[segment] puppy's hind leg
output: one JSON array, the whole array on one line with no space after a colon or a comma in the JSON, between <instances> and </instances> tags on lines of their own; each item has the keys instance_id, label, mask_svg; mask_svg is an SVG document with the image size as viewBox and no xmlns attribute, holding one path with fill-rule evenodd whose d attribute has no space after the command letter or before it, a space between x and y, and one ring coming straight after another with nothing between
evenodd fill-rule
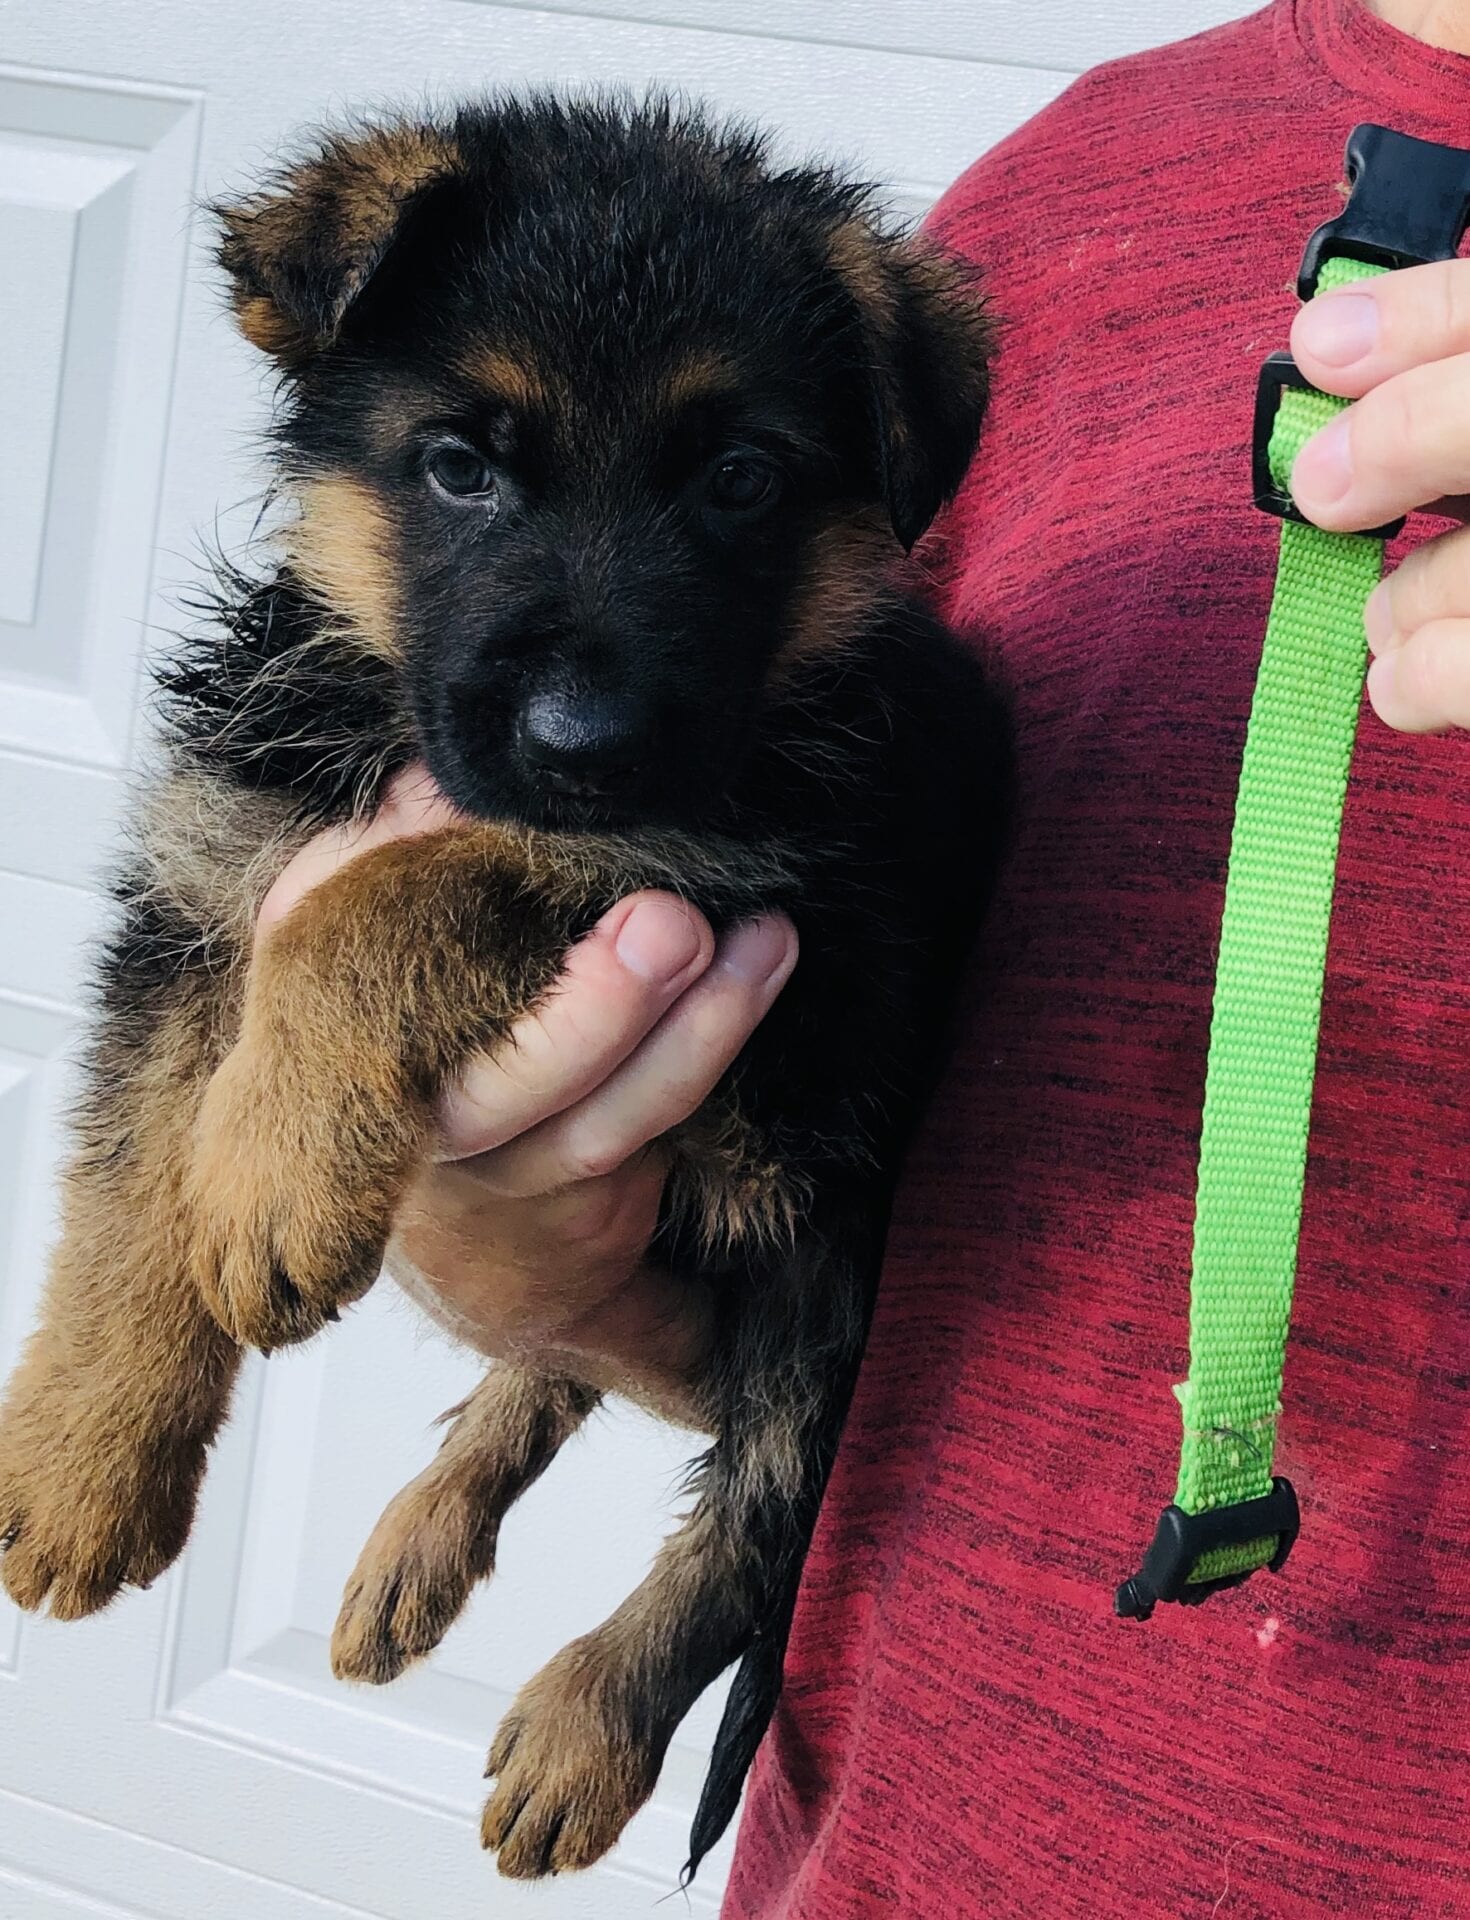
<instances>
[{"instance_id":1,"label":"puppy's hind leg","mask_svg":"<svg viewBox=\"0 0 1470 1920\"><path fill-rule=\"evenodd\" d=\"M377 1524L348 1583L331 1643L332 1670L342 1679L384 1684L436 1647L465 1604L475 1583L492 1573L500 1525L511 1505L537 1478L599 1402L597 1391L566 1378L543 1375L522 1366L499 1364L452 1414L449 1434L431 1465L396 1496Z\"/></svg>"},{"instance_id":2,"label":"puppy's hind leg","mask_svg":"<svg viewBox=\"0 0 1470 1920\"><path fill-rule=\"evenodd\" d=\"M608 1850L653 1790L671 1737L694 1701L732 1661L741 1660L693 1833L691 1872L735 1809L746 1767L776 1703L792 1597L851 1387L865 1327L865 1298L876 1237L849 1220L830 1235L816 1235L732 1288L732 1317L705 1386L720 1432L698 1473L699 1498L683 1527L666 1542L644 1582L600 1628L567 1646L521 1690L498 1731L487 1765L497 1782L482 1822L482 1837L507 1877L528 1878L587 1867Z\"/></svg>"}]
</instances>

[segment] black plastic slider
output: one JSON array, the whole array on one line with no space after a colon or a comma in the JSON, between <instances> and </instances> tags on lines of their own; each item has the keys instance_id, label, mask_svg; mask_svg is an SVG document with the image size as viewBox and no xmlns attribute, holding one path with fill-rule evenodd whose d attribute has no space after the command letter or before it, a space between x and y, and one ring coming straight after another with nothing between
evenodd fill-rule
<instances>
[{"instance_id":1,"label":"black plastic slider","mask_svg":"<svg viewBox=\"0 0 1470 1920\"><path fill-rule=\"evenodd\" d=\"M1275 1537L1278 1543L1268 1565L1277 1572L1286 1562L1300 1529L1299 1506L1290 1481L1279 1476L1273 1479L1270 1493L1254 1500L1191 1514L1172 1504L1165 1509L1140 1572L1117 1587L1114 1608L1117 1617L1147 1621L1159 1602L1196 1604L1216 1592L1245 1582L1250 1572L1231 1574L1204 1581L1191 1581L1189 1576L1201 1557L1212 1550Z\"/></svg>"},{"instance_id":2,"label":"black plastic slider","mask_svg":"<svg viewBox=\"0 0 1470 1920\"><path fill-rule=\"evenodd\" d=\"M1272 353L1261 367L1255 408L1252 453L1253 496L1256 507L1267 513L1303 524L1313 524L1301 513L1289 491L1276 484L1271 468L1270 443L1284 389L1316 391L1289 352ZM1401 531L1406 521L1402 518L1364 533L1364 537L1391 540Z\"/></svg>"},{"instance_id":3,"label":"black plastic slider","mask_svg":"<svg viewBox=\"0 0 1470 1920\"><path fill-rule=\"evenodd\" d=\"M1470 152L1429 142L1369 122L1354 128L1346 147L1346 173L1352 191L1341 213L1319 227L1307 242L1297 286L1303 301L1314 296L1322 266L1330 257L1347 256L1393 269L1454 258L1470 221Z\"/></svg>"}]
</instances>

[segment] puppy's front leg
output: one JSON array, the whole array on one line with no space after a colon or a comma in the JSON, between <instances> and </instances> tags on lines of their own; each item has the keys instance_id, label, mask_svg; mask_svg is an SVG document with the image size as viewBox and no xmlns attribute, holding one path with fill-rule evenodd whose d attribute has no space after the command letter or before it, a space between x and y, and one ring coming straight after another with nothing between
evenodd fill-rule
<instances>
[{"instance_id":1,"label":"puppy's front leg","mask_svg":"<svg viewBox=\"0 0 1470 1920\"><path fill-rule=\"evenodd\" d=\"M238 1341L266 1349L307 1337L372 1284L404 1185L430 1145L434 1094L472 1052L499 1039L555 978L570 940L595 918L595 909L539 883L524 838L479 825L391 843L361 857L307 896L264 943L252 962L238 1041L213 1078L202 1107L190 1186L195 1212L194 1277L218 1320Z\"/></svg>"}]
</instances>

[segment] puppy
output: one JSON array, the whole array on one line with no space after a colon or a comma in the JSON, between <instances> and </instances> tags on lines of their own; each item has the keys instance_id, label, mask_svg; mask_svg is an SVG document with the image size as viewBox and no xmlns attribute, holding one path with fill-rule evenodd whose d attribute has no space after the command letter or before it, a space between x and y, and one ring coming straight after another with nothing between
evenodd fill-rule
<instances>
[{"instance_id":1,"label":"puppy","mask_svg":"<svg viewBox=\"0 0 1470 1920\"><path fill-rule=\"evenodd\" d=\"M161 673L168 765L138 807L116 936L100 961L100 1003L44 1312L0 1412L2 1579L14 1601L71 1620L156 1577L182 1549L243 1349L307 1340L373 1283L403 1190L431 1147L435 1094L552 988L569 945L633 889L676 889L720 926L775 908L795 918L801 957L789 987L710 1101L666 1143L671 1171L652 1260L714 1292L717 1336L691 1403L712 1444L693 1472L694 1505L633 1597L530 1681L497 1734L483 1837L513 1877L587 1867L651 1793L671 1734L702 1689L739 1662L691 1841L691 1870L726 1825L776 1699L796 1583L859 1360L896 1164L933 1071L944 1011L996 858L1007 768L1002 714L975 667L910 595L901 560L963 475L986 404L989 334L982 305L954 263L881 225L864 190L816 167L777 168L757 137L667 104L535 97L341 133L218 217L238 324L282 374L276 440L282 547L263 578L225 572L211 622ZM501 1364L461 1406L438 1458L388 1509L350 1582L332 1648L339 1675L381 1683L433 1648L493 1561L501 1518L598 1402L574 1374ZM305 898L252 957L252 921L268 883L315 830L369 812L389 777L422 756L466 824L367 853Z\"/></svg>"}]
</instances>

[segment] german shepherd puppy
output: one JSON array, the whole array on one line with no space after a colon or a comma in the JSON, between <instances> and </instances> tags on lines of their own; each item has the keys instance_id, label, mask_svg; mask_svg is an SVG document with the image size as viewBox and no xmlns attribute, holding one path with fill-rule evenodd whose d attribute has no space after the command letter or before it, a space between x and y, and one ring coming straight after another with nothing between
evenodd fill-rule
<instances>
[{"instance_id":1,"label":"german shepherd puppy","mask_svg":"<svg viewBox=\"0 0 1470 1920\"><path fill-rule=\"evenodd\" d=\"M431 1148L435 1094L552 988L568 947L632 889L674 888L720 926L777 907L796 920L801 956L791 983L712 1099L675 1137L655 1260L714 1289L716 1345L694 1393L711 1446L693 1472L694 1505L633 1597L530 1681L497 1734L483 1835L505 1874L530 1878L595 1862L650 1793L677 1722L723 1668L740 1663L691 1839L691 1870L728 1822L776 1696L797 1580L858 1363L898 1157L930 1078L944 1010L996 857L1006 762L1000 710L973 665L910 594L901 561L966 470L986 403L989 327L959 266L879 222L867 191L817 167L777 168L759 138L668 103L533 97L341 132L218 216L239 326L281 370L276 492L290 513L264 578L225 571L212 618L161 673L168 765L141 800L109 949L46 1307L0 1412L3 1585L18 1604L71 1620L156 1577L181 1551L243 1349L306 1340L373 1283L404 1186ZM598 1401L577 1377L500 1364L461 1406L437 1460L391 1505L351 1579L332 1649L339 1675L382 1683L433 1648L493 1560L501 1518ZM314 831L371 810L387 779L421 756L466 824L368 852L306 897L251 957L253 919L267 885Z\"/></svg>"}]
</instances>

